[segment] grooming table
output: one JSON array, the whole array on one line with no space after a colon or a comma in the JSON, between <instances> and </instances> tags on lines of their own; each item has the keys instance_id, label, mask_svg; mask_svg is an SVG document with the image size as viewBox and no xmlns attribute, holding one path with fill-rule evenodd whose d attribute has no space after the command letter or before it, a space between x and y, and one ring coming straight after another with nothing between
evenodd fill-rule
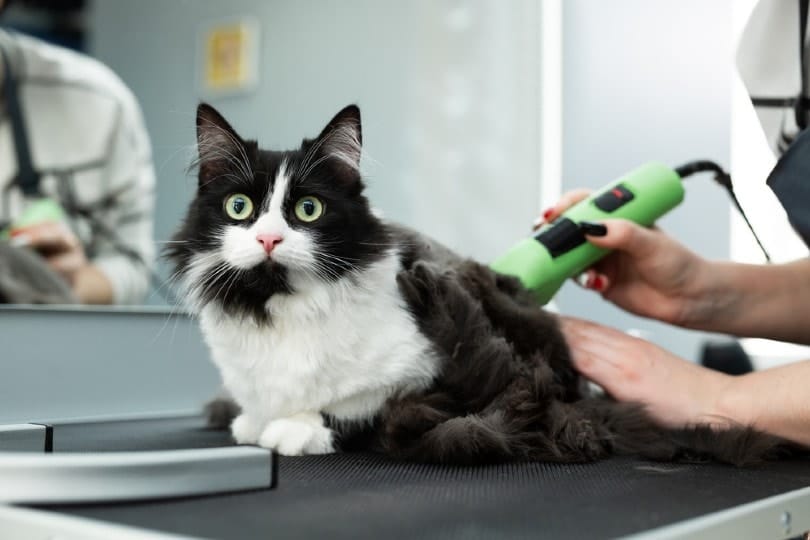
<instances>
[{"instance_id":1,"label":"grooming table","mask_svg":"<svg viewBox=\"0 0 810 540\"><path fill-rule=\"evenodd\" d=\"M741 469L719 465L663 464L624 458L577 465L526 463L469 468L407 464L366 453L284 458L254 447L235 447L227 433L206 429L201 417L177 412L195 409L216 390L217 382L193 325L183 318L166 323L166 313L97 312L66 313L0 309L0 342L7 353L0 363L0 430L0 486L0 538L74 540L172 538L256 539L273 538L536 538L631 537L644 539L675 538L792 538L810 529L810 461L805 459L770 463L757 468ZM75 338L69 370L41 347L59 347L51 341L32 341L36 336L51 335L68 323ZM85 416L95 402L101 411L114 411L113 418L104 421L67 419ZM124 344L113 350L97 340L99 335L118 331Z\"/></svg>"},{"instance_id":2,"label":"grooming table","mask_svg":"<svg viewBox=\"0 0 810 540\"><path fill-rule=\"evenodd\" d=\"M107 504L29 505L25 508L0 509L0 529L28 531L47 525L62 538L108 538L127 533L132 538L150 538L166 534L234 540L268 538L547 538L618 537L635 535L639 538L788 538L810 528L810 461L798 460L771 463L748 470L713 464L701 465L665 464L618 458L592 464L566 465L527 463L478 467L451 467L400 463L373 454L336 454L278 459L275 486L223 494ZM90 452L168 451L180 448L213 449L232 445L227 433L205 429L201 417L175 418L65 424L52 427L54 456ZM126 529L107 529L109 523Z\"/></svg>"}]
</instances>

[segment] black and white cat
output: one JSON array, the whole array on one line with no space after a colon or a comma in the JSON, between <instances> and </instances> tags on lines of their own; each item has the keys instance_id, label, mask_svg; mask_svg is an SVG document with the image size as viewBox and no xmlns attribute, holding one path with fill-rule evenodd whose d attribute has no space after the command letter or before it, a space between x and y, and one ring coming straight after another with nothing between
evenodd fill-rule
<instances>
[{"instance_id":1,"label":"black and white cat","mask_svg":"<svg viewBox=\"0 0 810 540\"><path fill-rule=\"evenodd\" d=\"M342 447L375 449L396 457L436 462L469 463L523 459L585 462L615 453L631 453L661 459L689 456L711 456L738 464L757 459L776 449L777 441L745 429L717 433L706 427L670 431L654 426L639 407L587 396L569 361L568 351L554 316L542 310L514 279L494 274L485 266L462 258L428 238L379 218L368 204L360 172L361 128L359 108L350 105L338 113L315 140L304 140L299 149L283 152L260 150L255 141L244 141L214 109L204 104L198 108L199 187L184 222L168 251L225 385L236 403L223 402L213 409L229 426L237 443L258 444L287 455L328 453Z\"/></svg>"}]
</instances>

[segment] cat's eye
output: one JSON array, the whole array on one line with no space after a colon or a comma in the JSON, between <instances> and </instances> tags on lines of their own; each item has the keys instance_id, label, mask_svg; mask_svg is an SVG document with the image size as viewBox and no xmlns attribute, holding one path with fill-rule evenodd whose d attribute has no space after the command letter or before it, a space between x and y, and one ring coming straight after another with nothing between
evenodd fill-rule
<instances>
[{"instance_id":1,"label":"cat's eye","mask_svg":"<svg viewBox=\"0 0 810 540\"><path fill-rule=\"evenodd\" d=\"M311 196L305 196L298 200L294 209L296 217L303 222L312 222L318 219L323 215L324 209L324 205L317 197Z\"/></svg>"},{"instance_id":2,"label":"cat's eye","mask_svg":"<svg viewBox=\"0 0 810 540\"><path fill-rule=\"evenodd\" d=\"M229 218L236 220L244 220L250 217L253 212L253 203L249 197L240 193L228 195L224 203L224 209Z\"/></svg>"}]
</instances>

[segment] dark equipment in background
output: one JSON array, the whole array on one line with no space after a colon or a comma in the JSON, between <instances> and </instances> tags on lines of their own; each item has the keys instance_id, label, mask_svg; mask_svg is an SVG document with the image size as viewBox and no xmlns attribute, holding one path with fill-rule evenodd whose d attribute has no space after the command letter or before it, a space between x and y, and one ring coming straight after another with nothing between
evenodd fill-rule
<instances>
[{"instance_id":1,"label":"dark equipment in background","mask_svg":"<svg viewBox=\"0 0 810 540\"><path fill-rule=\"evenodd\" d=\"M0 10L2 26L33 36L48 42L82 52L86 52L86 12L87 4L86 0L5 0L2 10Z\"/></svg>"}]
</instances>

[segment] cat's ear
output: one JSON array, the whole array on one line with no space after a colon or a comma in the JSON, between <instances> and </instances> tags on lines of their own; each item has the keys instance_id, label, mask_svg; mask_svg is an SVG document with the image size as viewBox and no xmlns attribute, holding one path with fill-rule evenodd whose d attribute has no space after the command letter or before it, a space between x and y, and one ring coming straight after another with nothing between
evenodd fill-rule
<instances>
[{"instance_id":1,"label":"cat's ear","mask_svg":"<svg viewBox=\"0 0 810 540\"><path fill-rule=\"evenodd\" d=\"M201 186L239 165L245 158L245 143L232 127L216 109L205 103L198 105L196 122L198 154L199 174L199 182ZM245 162L244 166L249 170L250 164Z\"/></svg>"},{"instance_id":2,"label":"cat's ear","mask_svg":"<svg viewBox=\"0 0 810 540\"><path fill-rule=\"evenodd\" d=\"M319 153L332 157L333 167L346 179L359 179L360 162L362 149L362 136L360 111L358 107L352 104L341 110L328 124L314 142L319 148Z\"/></svg>"}]
</instances>

